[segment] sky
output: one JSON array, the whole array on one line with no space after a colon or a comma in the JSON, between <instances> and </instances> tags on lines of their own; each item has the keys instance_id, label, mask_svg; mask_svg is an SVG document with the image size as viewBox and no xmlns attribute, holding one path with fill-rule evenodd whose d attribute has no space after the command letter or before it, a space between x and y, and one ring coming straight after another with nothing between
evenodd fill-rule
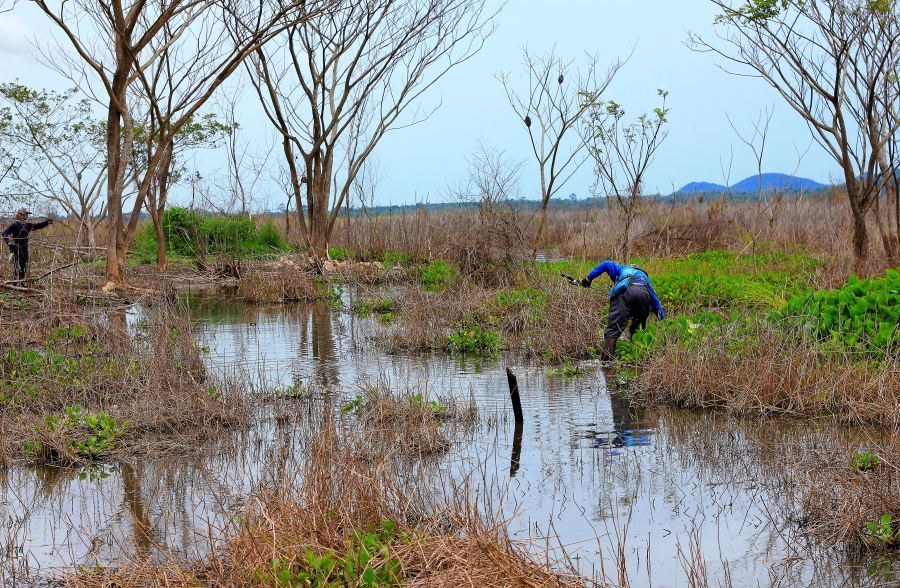
<instances>
[{"instance_id":1,"label":"sky","mask_svg":"<svg viewBox=\"0 0 900 588\"><path fill-rule=\"evenodd\" d=\"M734 183L757 172L753 154L738 139L725 113L741 132L749 133L763 108L774 110L763 171L790 173L827 183L837 176L835 163L816 145L810 146L810 133L798 115L794 114L762 80L724 73L716 56L691 51L685 44L689 31L710 37L715 13L709 0L562 0L552 3L529 0L508 0L496 18L496 30L476 56L453 70L422 98L422 107L441 106L426 122L388 134L375 152L380 176L376 204L403 204L447 201L450 188L467 179L470 157L483 145L501 152L510 160L523 162L520 193L531 199L539 195L538 175L524 127L513 112L495 75L499 72L521 73L523 47L538 53L554 48L559 57L577 62L586 53L598 53L607 64L632 54L604 96L623 105L629 117L656 107L658 87L669 91L669 134L648 173L645 193L668 193L691 181ZM63 89L71 85L36 60L30 40L47 41L54 31L48 22L32 8L22 4L12 13L0 14L0 81L18 80L33 87ZM274 139L258 106L249 97L240 102L241 132L255 154L268 151ZM560 190L560 196L590 197L595 174L588 163ZM257 187L264 209L272 201L282 201L275 183L264 179ZM221 163L206 155L195 162L208 176L221 172ZM266 165L274 169L278 164L273 155Z\"/></svg>"}]
</instances>

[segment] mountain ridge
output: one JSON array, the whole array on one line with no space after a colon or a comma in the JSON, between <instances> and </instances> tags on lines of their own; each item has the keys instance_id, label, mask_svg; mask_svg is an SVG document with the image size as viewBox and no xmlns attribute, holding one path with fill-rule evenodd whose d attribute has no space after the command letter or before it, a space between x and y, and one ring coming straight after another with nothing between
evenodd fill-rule
<instances>
[{"instance_id":1,"label":"mountain ridge","mask_svg":"<svg viewBox=\"0 0 900 588\"><path fill-rule=\"evenodd\" d=\"M752 175L730 186L714 183L698 181L690 182L675 192L675 194L690 194L703 192L712 193L729 192L739 194L748 194L760 192L760 182L762 182L762 192L780 191L791 192L810 192L824 189L830 186L817 182L812 179L780 173L764 173L760 175Z\"/></svg>"}]
</instances>

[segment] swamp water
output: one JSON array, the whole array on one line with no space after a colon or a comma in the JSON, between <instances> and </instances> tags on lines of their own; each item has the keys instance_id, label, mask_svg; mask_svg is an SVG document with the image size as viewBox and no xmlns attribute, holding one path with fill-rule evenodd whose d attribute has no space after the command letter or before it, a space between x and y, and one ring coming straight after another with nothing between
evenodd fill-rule
<instances>
[{"instance_id":1,"label":"swamp water","mask_svg":"<svg viewBox=\"0 0 900 588\"><path fill-rule=\"evenodd\" d=\"M691 587L690 575L707 578L711 586L897 586L897 562L848 559L840 552L815 547L798 534L792 518L798 515L795 493L782 477L781 458L799 444L853 444L847 432L811 424L743 422L719 415L662 409L640 410L610 390L599 368L580 378L550 377L545 368L516 355L480 358L440 354L389 355L378 350L369 335L382 328L375 318L360 319L324 306L255 306L203 300L192 303L194 316L199 320L209 368L221 374L239 374L272 387L301 383L348 401L365 385L380 382L396 390L414 389L435 396L475 397L482 419L478 428L441 457L441 475L455 482L465 479L508 519L511 536L558 555L560 544L581 570L617 581L624 572L633 586ZM82 471L19 467L0 470L0 584L13 586L17 578L50 578L74 566L110 565L128 559L157 559L206 551L243 506L243 500L254 487L271 479L277 456L293 451L290 419L275 418L270 404L264 405L250 430L227 433L185 458L144 459ZM505 369L509 366L518 375L526 421L520 430L513 425ZM617 553L625 559L624 571L617 570Z\"/></svg>"}]
</instances>

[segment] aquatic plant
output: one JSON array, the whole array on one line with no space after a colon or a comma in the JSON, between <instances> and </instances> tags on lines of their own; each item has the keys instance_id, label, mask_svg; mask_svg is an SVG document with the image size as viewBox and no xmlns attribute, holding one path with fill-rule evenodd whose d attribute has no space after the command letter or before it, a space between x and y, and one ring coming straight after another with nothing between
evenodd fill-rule
<instances>
[{"instance_id":1,"label":"aquatic plant","mask_svg":"<svg viewBox=\"0 0 900 588\"><path fill-rule=\"evenodd\" d=\"M577 365L568 360L567 360L559 366L551 367L548 371L549 376L558 377L572 378L584 376L588 373L587 369L579 365Z\"/></svg>"},{"instance_id":2,"label":"aquatic plant","mask_svg":"<svg viewBox=\"0 0 900 588\"><path fill-rule=\"evenodd\" d=\"M92 461L102 458L115 448L116 440L125 433L128 423L119 421L102 411L94 412L85 411L80 405L66 407L64 416L47 415L41 425L35 432L35 437L22 443L22 453L29 459L69 465L78 460Z\"/></svg>"},{"instance_id":3,"label":"aquatic plant","mask_svg":"<svg viewBox=\"0 0 900 588\"><path fill-rule=\"evenodd\" d=\"M855 469L862 471L867 471L872 469L877 466L880 461L879 456L869 451L859 452L861 451L856 451L850 461L850 466Z\"/></svg>"},{"instance_id":4,"label":"aquatic plant","mask_svg":"<svg viewBox=\"0 0 900 588\"><path fill-rule=\"evenodd\" d=\"M402 585L405 578L400 561L391 555L392 545L398 542L409 542L409 534L397 531L397 524L385 519L377 527L373 526L367 531L353 530L342 551L322 550L317 553L310 548L306 549L301 557L285 556L273 559L268 569L258 571L254 574L256 582L266 585L290 587L301 586L327 587L332 586L351 586L374 587Z\"/></svg>"},{"instance_id":5,"label":"aquatic plant","mask_svg":"<svg viewBox=\"0 0 900 588\"><path fill-rule=\"evenodd\" d=\"M843 288L827 290L808 291L791 299L782 311L774 315L775 319L798 329L807 329L827 349L845 349L858 354L873 357L885 357L900 349L900 270L886 270L884 277L861 280L852 275Z\"/></svg>"},{"instance_id":6,"label":"aquatic plant","mask_svg":"<svg viewBox=\"0 0 900 588\"><path fill-rule=\"evenodd\" d=\"M500 335L498 331L490 329L485 329L478 325L461 329L447 335L448 348L452 351L463 353L485 352L490 353L497 352L500 347Z\"/></svg>"},{"instance_id":7,"label":"aquatic plant","mask_svg":"<svg viewBox=\"0 0 900 588\"><path fill-rule=\"evenodd\" d=\"M900 531L894 528L892 515L888 514L884 514L881 518L874 522L869 521L864 524L874 540L886 546L891 546L900 545Z\"/></svg>"},{"instance_id":8,"label":"aquatic plant","mask_svg":"<svg viewBox=\"0 0 900 588\"><path fill-rule=\"evenodd\" d=\"M453 265L446 261L441 259L437 259L432 261L418 270L421 283L422 283L426 290L435 291L447 288L456 277L456 270Z\"/></svg>"}]
</instances>

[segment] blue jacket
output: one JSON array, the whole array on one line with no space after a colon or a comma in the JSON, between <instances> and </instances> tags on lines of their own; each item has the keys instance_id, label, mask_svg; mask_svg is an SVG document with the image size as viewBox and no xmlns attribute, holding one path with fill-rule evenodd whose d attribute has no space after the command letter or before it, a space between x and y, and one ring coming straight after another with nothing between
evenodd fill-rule
<instances>
[{"instance_id":1,"label":"blue jacket","mask_svg":"<svg viewBox=\"0 0 900 588\"><path fill-rule=\"evenodd\" d=\"M610 291L610 298L614 297L617 293L632 283L646 285L650 291L651 299L651 307L654 313L660 318L665 318L665 313L660 301L652 286L649 276L642 270L633 266L621 265L609 260L603 262L591 271L587 277L591 282L605 272L612 281L613 285Z\"/></svg>"}]
</instances>

